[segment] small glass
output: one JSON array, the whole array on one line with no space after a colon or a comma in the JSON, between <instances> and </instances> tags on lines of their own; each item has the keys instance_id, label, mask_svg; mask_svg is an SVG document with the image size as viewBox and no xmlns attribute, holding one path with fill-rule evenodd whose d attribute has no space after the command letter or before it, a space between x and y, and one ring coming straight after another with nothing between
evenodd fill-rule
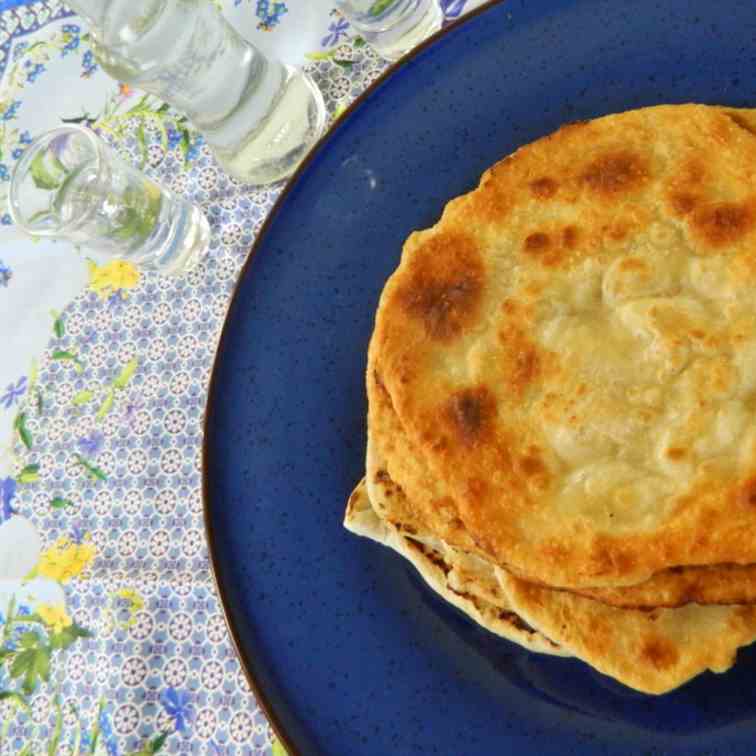
<instances>
[{"instance_id":1,"label":"small glass","mask_svg":"<svg viewBox=\"0 0 756 756\"><path fill-rule=\"evenodd\" d=\"M232 28L211 0L68 0L69 4L88 21L92 47L100 66L113 78L161 98L186 116L201 133L218 161L228 173L243 182L264 186L290 176L325 130L327 117L323 98L315 82L302 71L267 57Z\"/></svg>"},{"instance_id":2,"label":"small glass","mask_svg":"<svg viewBox=\"0 0 756 756\"><path fill-rule=\"evenodd\" d=\"M91 130L76 126L65 126L45 133L32 142L15 166L10 184L10 211L14 222L32 236L58 237L136 264L144 269L170 274L183 272L192 266L207 249L210 235L209 224L201 211L189 202L157 184L119 158Z\"/></svg>"},{"instance_id":3,"label":"small glass","mask_svg":"<svg viewBox=\"0 0 756 756\"><path fill-rule=\"evenodd\" d=\"M363 37L368 44L382 57L391 61L396 60L442 27L443 13L437 0L337 0L336 5L350 23Z\"/></svg>"}]
</instances>

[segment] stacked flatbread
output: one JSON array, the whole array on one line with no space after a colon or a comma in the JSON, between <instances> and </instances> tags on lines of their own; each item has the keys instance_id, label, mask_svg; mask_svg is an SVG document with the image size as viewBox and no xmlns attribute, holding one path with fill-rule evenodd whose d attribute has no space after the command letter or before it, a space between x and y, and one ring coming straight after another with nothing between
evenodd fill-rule
<instances>
[{"instance_id":1,"label":"stacked flatbread","mask_svg":"<svg viewBox=\"0 0 756 756\"><path fill-rule=\"evenodd\" d=\"M707 669L722 673L734 663L738 648L756 637L756 111L689 105L647 108L569 126L522 149L489 170L476 190L449 203L436 226L408 237L399 266L382 293L368 356L367 387L369 397L367 473L348 503L345 525L351 530L389 545L411 561L433 589L489 630L537 652L575 656L629 686L648 693L665 693Z\"/></svg>"}]
</instances>

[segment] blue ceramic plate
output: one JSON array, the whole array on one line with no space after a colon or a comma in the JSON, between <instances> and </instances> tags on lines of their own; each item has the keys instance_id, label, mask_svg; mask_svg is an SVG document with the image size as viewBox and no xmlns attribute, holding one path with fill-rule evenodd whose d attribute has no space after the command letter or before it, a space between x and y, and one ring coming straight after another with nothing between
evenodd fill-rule
<instances>
[{"instance_id":1,"label":"blue ceramic plate","mask_svg":"<svg viewBox=\"0 0 756 756\"><path fill-rule=\"evenodd\" d=\"M222 338L209 397L205 467L207 525L217 581L240 654L262 702L292 754L338 756L549 754L754 754L756 736L756 650L743 651L735 668L724 676L707 674L661 699L633 693L576 661L534 656L482 630L432 595L405 562L388 550L347 533L341 526L345 500L363 472L366 410L363 382L366 349L379 294L409 231L433 224L447 200L474 187L481 172L502 156L569 121L657 103L694 101L742 106L756 104L756 11L753 0L515 0L492 5L431 42L377 85L334 128L278 204L239 283Z\"/></svg>"}]
</instances>

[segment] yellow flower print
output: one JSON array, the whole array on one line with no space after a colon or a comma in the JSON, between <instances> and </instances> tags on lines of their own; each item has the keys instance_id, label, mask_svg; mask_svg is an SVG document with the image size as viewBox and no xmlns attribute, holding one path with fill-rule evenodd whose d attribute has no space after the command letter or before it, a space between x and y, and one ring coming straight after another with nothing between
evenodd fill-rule
<instances>
[{"instance_id":1,"label":"yellow flower print","mask_svg":"<svg viewBox=\"0 0 756 756\"><path fill-rule=\"evenodd\" d=\"M109 298L112 294L120 292L122 296L126 296L125 290L134 288L139 283L140 277L140 272L133 264L122 260L115 260L100 266L90 260L88 264L89 272L89 287L103 299Z\"/></svg>"},{"instance_id":2,"label":"yellow flower print","mask_svg":"<svg viewBox=\"0 0 756 756\"><path fill-rule=\"evenodd\" d=\"M128 625L135 624L135 616L140 610L144 608L144 600L138 592L132 589L121 589L116 592L116 597L126 601L128 604L127 608L129 615Z\"/></svg>"},{"instance_id":3,"label":"yellow flower print","mask_svg":"<svg viewBox=\"0 0 756 756\"><path fill-rule=\"evenodd\" d=\"M115 591L109 595L109 606L104 609L113 627L127 628L136 624L136 616L140 610L144 608L144 601L141 595L137 591L127 588ZM123 617L125 613L128 617Z\"/></svg>"},{"instance_id":4,"label":"yellow flower print","mask_svg":"<svg viewBox=\"0 0 756 756\"><path fill-rule=\"evenodd\" d=\"M140 594L136 591L132 589L121 589L116 592L116 596L129 602L130 606L137 611L144 607L144 602Z\"/></svg>"},{"instance_id":5,"label":"yellow flower print","mask_svg":"<svg viewBox=\"0 0 756 756\"><path fill-rule=\"evenodd\" d=\"M71 542L67 537L61 537L53 545L42 553L37 569L37 574L59 582L64 583L79 575L88 567L95 557L96 551L94 545L88 542L86 537L79 543Z\"/></svg>"},{"instance_id":6,"label":"yellow flower print","mask_svg":"<svg viewBox=\"0 0 756 756\"><path fill-rule=\"evenodd\" d=\"M71 618L66 611L64 605L40 604L36 606L36 612L45 624L55 633L60 633L67 627L71 626L72 622Z\"/></svg>"}]
</instances>

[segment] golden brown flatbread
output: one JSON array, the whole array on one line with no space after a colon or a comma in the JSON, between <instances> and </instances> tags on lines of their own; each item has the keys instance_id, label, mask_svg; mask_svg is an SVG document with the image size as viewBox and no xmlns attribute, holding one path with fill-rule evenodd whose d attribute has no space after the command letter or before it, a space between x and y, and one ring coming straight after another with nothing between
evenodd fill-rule
<instances>
[{"instance_id":1,"label":"golden brown flatbread","mask_svg":"<svg viewBox=\"0 0 756 756\"><path fill-rule=\"evenodd\" d=\"M756 607L686 605L681 608L644 610L615 608L569 592L530 584L461 550L420 533L412 526L387 523L376 514L385 507L386 498L403 498L403 492L384 474L371 488L376 498L370 499L363 480L350 498L345 523L348 528L391 547L410 560L433 589L484 627L531 650L558 655L575 655L623 684L646 693L659 694L671 690L707 669L721 673L734 664L738 648L756 639Z\"/></svg>"},{"instance_id":2,"label":"golden brown flatbread","mask_svg":"<svg viewBox=\"0 0 756 756\"><path fill-rule=\"evenodd\" d=\"M535 652L561 656L570 655L542 634L529 626L513 612L500 587L492 567L479 563L473 558L463 558L452 564L442 544L432 539L415 534L411 535L382 521L373 508L363 479L349 498L344 524L352 532L367 537L393 549L411 562L426 582L435 592L493 633Z\"/></svg>"},{"instance_id":3,"label":"golden brown flatbread","mask_svg":"<svg viewBox=\"0 0 756 756\"><path fill-rule=\"evenodd\" d=\"M607 604L623 608L677 607L692 603L707 605L715 604L730 605L756 603L756 566L718 565L709 567L686 567L674 568L656 574L648 580L636 585L613 588L578 589L577 593Z\"/></svg>"},{"instance_id":4,"label":"golden brown flatbread","mask_svg":"<svg viewBox=\"0 0 756 756\"><path fill-rule=\"evenodd\" d=\"M645 611L611 607L588 598L532 584L500 571L502 586L515 611L528 623L598 670L637 690L652 694L661 694L674 689L704 671L724 672L734 664L738 648L756 640L756 606L700 606L693 604L680 608Z\"/></svg>"},{"instance_id":5,"label":"golden brown flatbread","mask_svg":"<svg viewBox=\"0 0 756 756\"><path fill-rule=\"evenodd\" d=\"M648 108L571 125L524 148L486 172L477 190L448 204L438 225L409 237L399 267L383 290L371 347L369 390L385 393L418 463L402 458L380 413L371 416L369 434L381 440L393 480L402 487L422 530L538 582L575 589L634 585L672 567L756 563L756 259L756 120L752 111L690 105Z\"/></svg>"},{"instance_id":6,"label":"golden brown flatbread","mask_svg":"<svg viewBox=\"0 0 756 756\"><path fill-rule=\"evenodd\" d=\"M422 459L404 433L385 390L374 380L378 369L371 361L368 373L369 423L370 429L367 454L367 478L373 504L383 518L397 525L413 528L418 533L426 530L421 513L429 507L440 508L451 501L443 499L429 470L423 466ZM572 589L578 593L608 604L624 608L677 607L690 603L709 604L756 604L756 566L717 565L710 567L677 567L657 573L644 582L631 586ZM448 505L449 515L442 520L443 526L436 535L448 544L485 558L484 554L469 537L468 532L456 526L453 516L454 506ZM419 505L409 500L393 476L409 477L422 483L422 499Z\"/></svg>"}]
</instances>

